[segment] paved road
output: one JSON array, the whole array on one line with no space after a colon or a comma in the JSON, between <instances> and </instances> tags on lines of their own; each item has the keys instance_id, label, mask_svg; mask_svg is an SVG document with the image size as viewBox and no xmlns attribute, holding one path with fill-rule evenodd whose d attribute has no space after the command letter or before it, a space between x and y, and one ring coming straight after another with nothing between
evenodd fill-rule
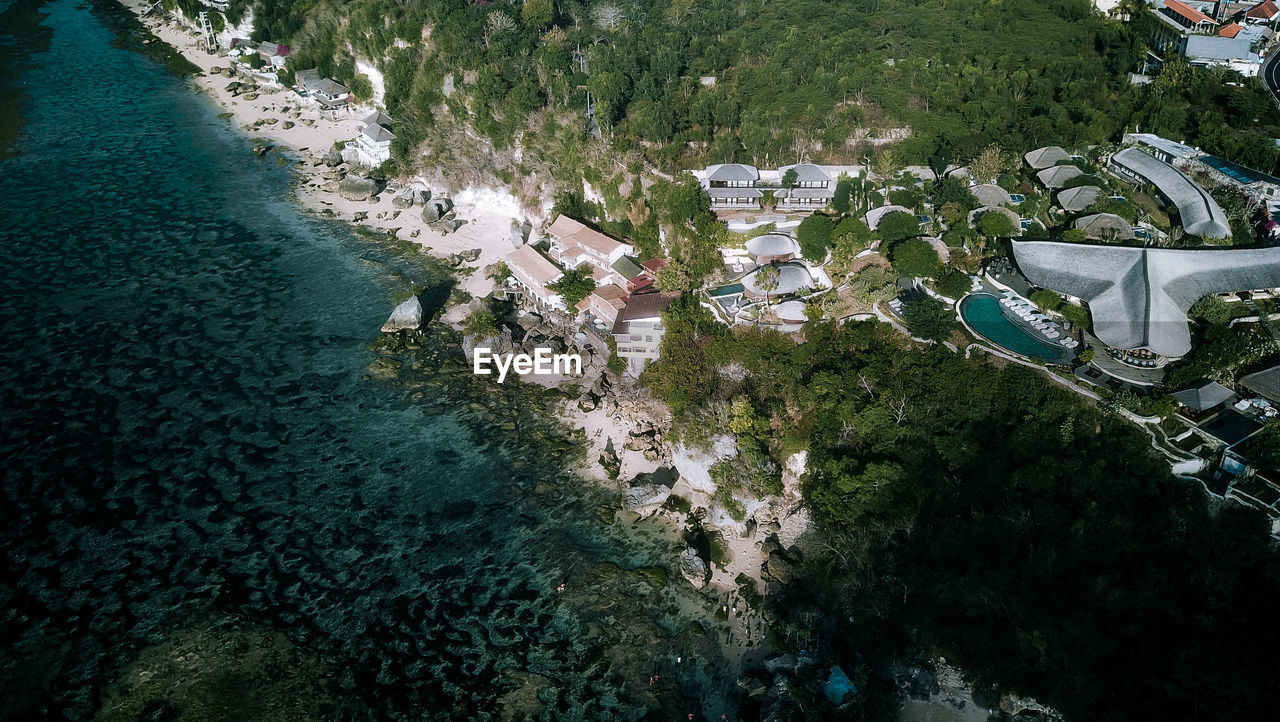
<instances>
[{"instance_id":1,"label":"paved road","mask_svg":"<svg viewBox=\"0 0 1280 722\"><path fill-rule=\"evenodd\" d=\"M1262 79L1278 102L1280 104L1280 50L1273 50L1269 58L1265 60L1262 72Z\"/></svg>"}]
</instances>

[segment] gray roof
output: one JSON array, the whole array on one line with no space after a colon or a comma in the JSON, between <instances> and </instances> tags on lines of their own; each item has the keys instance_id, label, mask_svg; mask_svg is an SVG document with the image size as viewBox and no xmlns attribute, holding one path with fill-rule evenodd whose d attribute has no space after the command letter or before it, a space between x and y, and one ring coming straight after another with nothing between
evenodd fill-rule
<instances>
[{"instance_id":1,"label":"gray roof","mask_svg":"<svg viewBox=\"0 0 1280 722\"><path fill-rule=\"evenodd\" d=\"M388 142L395 137L393 133L385 127L381 125L369 125L363 129L362 134L374 142Z\"/></svg>"},{"instance_id":2,"label":"gray roof","mask_svg":"<svg viewBox=\"0 0 1280 722\"><path fill-rule=\"evenodd\" d=\"M314 87L321 79L317 69L314 68L297 71L295 75L297 82L305 88L310 89Z\"/></svg>"},{"instance_id":3,"label":"gray roof","mask_svg":"<svg viewBox=\"0 0 1280 722\"><path fill-rule=\"evenodd\" d=\"M778 191L775 195L781 198L785 197L794 198L834 198L834 188L829 186L821 188L794 188L787 190Z\"/></svg>"},{"instance_id":4,"label":"gray roof","mask_svg":"<svg viewBox=\"0 0 1280 722\"><path fill-rule=\"evenodd\" d=\"M1230 225L1225 215L1214 199L1188 176L1177 169L1136 148L1126 148L1112 156L1112 164L1144 178L1158 188L1161 193L1178 207L1180 220L1187 233L1222 238L1231 236Z\"/></svg>"},{"instance_id":5,"label":"gray roof","mask_svg":"<svg viewBox=\"0 0 1280 722\"><path fill-rule=\"evenodd\" d=\"M1257 249L1167 249L1027 241L1015 241L1012 248L1019 267L1031 283L1085 300L1089 305L1097 338L1112 346L1125 349L1146 348L1165 356L1180 357L1192 348L1186 312L1196 300L1209 294L1278 287L1280 283L1280 247Z\"/></svg>"},{"instance_id":6,"label":"gray roof","mask_svg":"<svg viewBox=\"0 0 1280 722\"><path fill-rule=\"evenodd\" d=\"M1008 191L997 185L993 184L981 184L970 188L971 194L977 199L982 206L999 206L1007 203L1011 203L1012 199Z\"/></svg>"},{"instance_id":7,"label":"gray roof","mask_svg":"<svg viewBox=\"0 0 1280 722\"><path fill-rule=\"evenodd\" d=\"M737 181L758 180L759 172L755 167L747 165L734 163L727 163L707 167L707 181Z\"/></svg>"},{"instance_id":8,"label":"gray roof","mask_svg":"<svg viewBox=\"0 0 1280 722\"><path fill-rule=\"evenodd\" d=\"M831 176L825 172L822 168L816 165L806 163L802 163L789 167L797 172L797 180L802 182L821 181L832 181Z\"/></svg>"},{"instance_id":9,"label":"gray roof","mask_svg":"<svg viewBox=\"0 0 1280 722\"><path fill-rule=\"evenodd\" d=\"M1075 221L1074 226L1085 232L1086 237L1093 239L1122 240L1135 238L1131 223L1123 217L1108 213L1101 213L1081 217Z\"/></svg>"},{"instance_id":10,"label":"gray roof","mask_svg":"<svg viewBox=\"0 0 1280 722\"><path fill-rule=\"evenodd\" d=\"M968 218L970 225L976 224L979 218L983 215L989 212L993 212L1002 214L1009 218L1013 224L1015 229L1018 229L1021 219L1017 213L1008 208L996 206L982 206L971 211Z\"/></svg>"},{"instance_id":11,"label":"gray roof","mask_svg":"<svg viewBox=\"0 0 1280 722\"><path fill-rule=\"evenodd\" d=\"M381 111L375 111L363 119L363 125L370 126L378 125L390 129L392 125L392 119Z\"/></svg>"},{"instance_id":12,"label":"gray roof","mask_svg":"<svg viewBox=\"0 0 1280 722\"><path fill-rule=\"evenodd\" d=\"M803 301L797 300L790 300L777 305L774 310L776 315L780 320L789 321L803 321L807 319L806 312L806 305Z\"/></svg>"},{"instance_id":13,"label":"gray roof","mask_svg":"<svg viewBox=\"0 0 1280 722\"><path fill-rule=\"evenodd\" d=\"M1238 380L1238 384L1271 401L1280 403L1280 364L1242 377Z\"/></svg>"},{"instance_id":14,"label":"gray roof","mask_svg":"<svg viewBox=\"0 0 1280 722\"><path fill-rule=\"evenodd\" d=\"M767 293L772 297L794 293L804 288L813 286L813 280L809 272L804 266L794 263L785 263L774 266L778 272L778 278L777 287ZM743 278L742 282L746 290L751 294L762 297L766 295L765 291L756 284L756 278L761 269L757 269Z\"/></svg>"},{"instance_id":15,"label":"gray roof","mask_svg":"<svg viewBox=\"0 0 1280 722\"><path fill-rule=\"evenodd\" d=\"M1186 39L1186 43L1184 55L1191 60L1227 61L1248 59L1257 60L1257 55L1251 52L1251 41L1247 38L1230 38L1213 35L1189 35Z\"/></svg>"},{"instance_id":16,"label":"gray roof","mask_svg":"<svg viewBox=\"0 0 1280 722\"><path fill-rule=\"evenodd\" d=\"M1076 212L1081 211L1089 207L1101 197L1102 189L1096 186L1089 185L1070 188L1059 192L1056 199L1059 205L1067 212Z\"/></svg>"},{"instance_id":17,"label":"gray roof","mask_svg":"<svg viewBox=\"0 0 1280 722\"><path fill-rule=\"evenodd\" d=\"M1171 396L1181 405L1198 412L1206 411L1229 401L1235 397L1234 391L1214 381L1204 380L1188 388L1172 393Z\"/></svg>"},{"instance_id":18,"label":"gray roof","mask_svg":"<svg viewBox=\"0 0 1280 722\"><path fill-rule=\"evenodd\" d=\"M769 233L749 239L745 243L745 248L750 255L757 257L766 257L779 256L798 253L798 244L789 236L779 233Z\"/></svg>"},{"instance_id":19,"label":"gray roof","mask_svg":"<svg viewBox=\"0 0 1280 722\"><path fill-rule=\"evenodd\" d=\"M329 78L323 78L316 83L313 87L314 92L322 93L334 97L350 92L345 86Z\"/></svg>"},{"instance_id":20,"label":"gray roof","mask_svg":"<svg viewBox=\"0 0 1280 722\"><path fill-rule=\"evenodd\" d=\"M879 223L886 214L893 212L901 212L910 215L914 218L916 214L911 209L898 205L888 205L868 210L864 216L864 220L872 230L876 229Z\"/></svg>"},{"instance_id":21,"label":"gray roof","mask_svg":"<svg viewBox=\"0 0 1280 722\"><path fill-rule=\"evenodd\" d=\"M1055 189L1063 187L1067 181L1084 174L1079 168L1073 165L1061 165L1043 170L1038 173L1037 177L1043 185L1050 189Z\"/></svg>"},{"instance_id":22,"label":"gray roof","mask_svg":"<svg viewBox=\"0 0 1280 722\"><path fill-rule=\"evenodd\" d=\"M1033 169L1038 170L1048 168L1068 159L1070 157L1065 150L1060 147L1054 146L1048 146L1031 151L1024 155L1024 159Z\"/></svg>"},{"instance_id":23,"label":"gray roof","mask_svg":"<svg viewBox=\"0 0 1280 722\"><path fill-rule=\"evenodd\" d=\"M712 198L760 198L764 195L761 189L745 187L734 187L732 188L711 188L707 189L708 195Z\"/></svg>"}]
</instances>

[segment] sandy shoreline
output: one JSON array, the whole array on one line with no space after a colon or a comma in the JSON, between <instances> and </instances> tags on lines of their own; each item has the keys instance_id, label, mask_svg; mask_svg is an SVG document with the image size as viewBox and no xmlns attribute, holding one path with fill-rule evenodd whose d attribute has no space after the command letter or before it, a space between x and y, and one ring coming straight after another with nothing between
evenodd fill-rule
<instances>
[{"instance_id":1,"label":"sandy shoreline","mask_svg":"<svg viewBox=\"0 0 1280 722\"><path fill-rule=\"evenodd\" d=\"M289 89L260 85L257 97L235 96L226 87L233 80L215 71L232 65L224 54L209 54L196 34L169 15L141 16L149 4L143 0L120 0L159 39L174 48L203 71L189 80L216 103L235 127L252 137L269 140L295 159L295 198L305 209L377 231L390 233L440 257L478 248L480 257L459 267L462 288L475 297L485 297L494 286L483 270L514 249L512 225L527 222L540 229L545 219L526 213L512 194L500 189L466 188L449 195L416 179L407 184L395 182L374 201L352 201L339 195L323 159L339 142L353 140L362 128L361 120L375 109L371 106L355 106L335 120L322 116L318 108ZM645 458L643 452L625 448L629 435L650 412L644 402L626 403L625 408L603 404L591 411L582 411L572 399L561 406L560 419L571 427L583 429L590 446L586 453L587 464L578 472L612 485L598 461L611 445L621 464L618 478L623 483L640 474L655 472L664 462ZM716 598L725 599L738 588L735 578L741 573L761 583L762 545L757 535L741 536L726 530L723 540L733 558L725 569L712 565L711 589L721 589ZM436 232L420 217L421 208L395 209L389 199L401 188L430 189L435 197L451 197L457 217L466 223L449 236ZM764 647L743 645L745 625L759 621L759 616L731 614L735 653L749 657L762 653ZM671 491L698 506L709 505L709 498L680 478ZM465 315L465 307L454 307L442 319L456 325ZM531 378L542 384L582 383L583 379ZM671 522L682 521L684 515L658 510L657 515ZM356 213L367 213L365 220L355 220Z\"/></svg>"}]
</instances>

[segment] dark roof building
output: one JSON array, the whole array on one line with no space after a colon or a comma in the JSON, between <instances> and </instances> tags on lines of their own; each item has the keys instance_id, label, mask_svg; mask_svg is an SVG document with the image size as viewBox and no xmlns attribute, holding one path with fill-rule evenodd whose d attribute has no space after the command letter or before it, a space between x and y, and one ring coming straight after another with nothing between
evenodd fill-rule
<instances>
[{"instance_id":1,"label":"dark roof building","mask_svg":"<svg viewBox=\"0 0 1280 722\"><path fill-rule=\"evenodd\" d=\"M1239 385L1275 403L1280 403L1280 364L1242 377L1238 381Z\"/></svg>"},{"instance_id":2,"label":"dark roof building","mask_svg":"<svg viewBox=\"0 0 1280 722\"><path fill-rule=\"evenodd\" d=\"M1181 406L1186 408L1198 415L1202 415L1214 410L1235 398L1235 393L1230 389L1216 382L1208 380L1201 380L1190 387L1170 394Z\"/></svg>"},{"instance_id":3,"label":"dark roof building","mask_svg":"<svg viewBox=\"0 0 1280 722\"><path fill-rule=\"evenodd\" d=\"M1163 356L1181 357L1192 348L1186 313L1196 300L1211 294L1280 287L1280 248L1244 249L1168 249L1028 241L1015 241L1012 246L1018 266L1031 283L1088 301L1096 336L1108 345L1123 349L1145 348Z\"/></svg>"}]
</instances>

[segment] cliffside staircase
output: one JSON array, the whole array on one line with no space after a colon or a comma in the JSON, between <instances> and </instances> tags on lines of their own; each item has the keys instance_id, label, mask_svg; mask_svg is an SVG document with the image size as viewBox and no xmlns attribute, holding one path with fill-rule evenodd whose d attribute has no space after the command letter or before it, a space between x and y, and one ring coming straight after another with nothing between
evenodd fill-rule
<instances>
[{"instance_id":1,"label":"cliffside staircase","mask_svg":"<svg viewBox=\"0 0 1280 722\"><path fill-rule=\"evenodd\" d=\"M205 11L200 11L198 18L200 26L200 30L204 39L206 51L212 53L216 51L217 47L217 43L216 36L212 28L211 24Z\"/></svg>"}]
</instances>

